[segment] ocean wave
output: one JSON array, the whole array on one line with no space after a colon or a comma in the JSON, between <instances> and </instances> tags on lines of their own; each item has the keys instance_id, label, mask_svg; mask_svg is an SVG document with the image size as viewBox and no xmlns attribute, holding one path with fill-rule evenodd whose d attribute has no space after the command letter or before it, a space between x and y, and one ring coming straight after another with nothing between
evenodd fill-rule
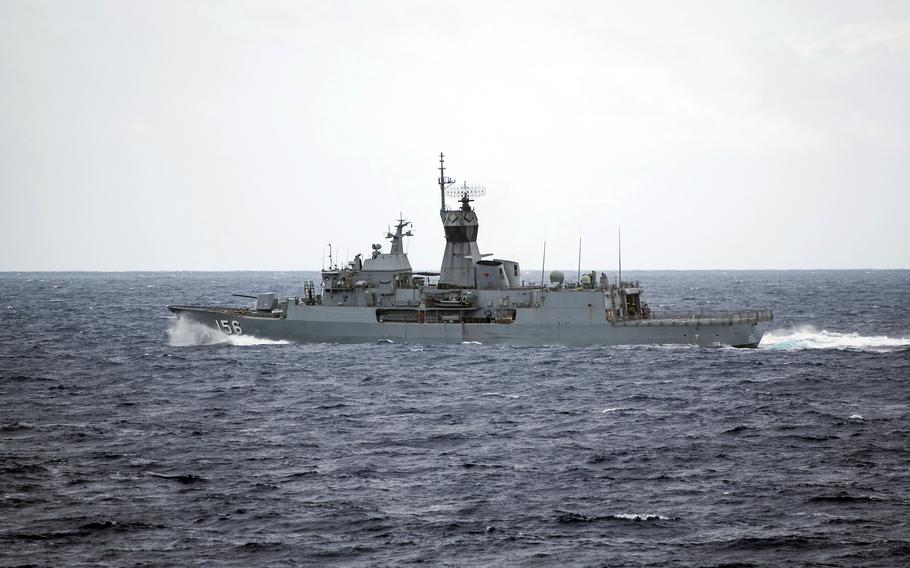
<instances>
[{"instance_id":1,"label":"ocean wave","mask_svg":"<svg viewBox=\"0 0 910 568\"><path fill-rule=\"evenodd\" d=\"M895 338L883 335L877 336L868 336L855 333L843 333L819 330L811 326L801 326L801 327L772 331L765 334L759 346L762 349L789 350L826 349L849 350L857 350L879 352L887 352L910 347L910 338Z\"/></svg>"},{"instance_id":2,"label":"ocean wave","mask_svg":"<svg viewBox=\"0 0 910 568\"><path fill-rule=\"evenodd\" d=\"M557 522L564 524L574 524L589 523L605 521L631 521L635 522L658 521L669 521L678 520L678 517L647 513L622 513L590 516L574 512L559 511L560 514L556 517Z\"/></svg>"},{"instance_id":3,"label":"ocean wave","mask_svg":"<svg viewBox=\"0 0 910 568\"><path fill-rule=\"evenodd\" d=\"M633 513L621 513L612 515L612 518L619 520L642 521L665 520L676 520L676 517L644 513L645 514Z\"/></svg>"},{"instance_id":4,"label":"ocean wave","mask_svg":"<svg viewBox=\"0 0 910 568\"><path fill-rule=\"evenodd\" d=\"M172 324L167 331L170 345L176 347L219 345L250 346L263 345L279 345L288 344L288 340L274 340L262 338L247 334L239 335L228 335L220 331L179 316Z\"/></svg>"}]
</instances>

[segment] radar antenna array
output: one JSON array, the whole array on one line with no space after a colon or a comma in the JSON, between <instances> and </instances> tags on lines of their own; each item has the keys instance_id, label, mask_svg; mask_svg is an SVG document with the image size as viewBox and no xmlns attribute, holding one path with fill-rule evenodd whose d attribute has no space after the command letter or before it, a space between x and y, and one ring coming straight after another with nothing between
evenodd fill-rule
<instances>
[{"instance_id":1,"label":"radar antenna array","mask_svg":"<svg viewBox=\"0 0 910 568\"><path fill-rule=\"evenodd\" d=\"M481 185L469 185L465 182L462 186L450 186L445 189L445 196L452 198L461 198L465 196L472 198L486 196L486 187Z\"/></svg>"}]
</instances>

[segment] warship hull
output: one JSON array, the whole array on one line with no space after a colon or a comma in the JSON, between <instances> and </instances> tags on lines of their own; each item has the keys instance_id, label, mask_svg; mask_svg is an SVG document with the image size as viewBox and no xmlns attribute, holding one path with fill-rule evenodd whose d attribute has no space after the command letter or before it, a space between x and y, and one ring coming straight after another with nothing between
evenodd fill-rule
<instances>
[{"instance_id":1,"label":"warship hull","mask_svg":"<svg viewBox=\"0 0 910 568\"><path fill-rule=\"evenodd\" d=\"M170 306L170 310L180 318L215 329L227 335L251 335L257 337L301 342L356 343L386 341L425 344L456 344L468 342L522 346L559 345L563 346L677 344L711 347L757 347L771 320L771 312L764 311L615 322L556 322L546 325L532 323L522 324L521 309L512 323L422 323L377 321L376 310L345 307L335 318L320 318L315 314L309 319L290 319L232 309L179 306ZM326 311L326 308L308 307L307 311ZM327 308L330 314L338 309Z\"/></svg>"},{"instance_id":2,"label":"warship hull","mask_svg":"<svg viewBox=\"0 0 910 568\"><path fill-rule=\"evenodd\" d=\"M446 242L439 272L414 272L407 255L403 239L412 236L411 223L401 217L386 237L392 244L386 253L381 243L374 243L369 258L361 253L341 267L335 261L329 244L329 266L322 269L319 285L312 281L304 282L303 295L280 298L273 292L233 295L257 300L255 309L230 307L168 306L178 317L213 328L227 335L250 335L263 338L307 342L351 343L380 341L457 344L467 342L529 346L558 345L572 346L657 344L756 347L773 318L770 310L655 317L638 282L623 281L620 261L617 280L611 283L605 272L582 273L580 244L577 282L566 282L562 271L551 271L549 285L545 280L542 266L540 282L526 282L517 261L482 253L477 241L480 220L470 202L485 193L483 186L454 186L454 180L445 175L444 154L440 154L439 178L440 216ZM460 206L449 207L445 197L457 198Z\"/></svg>"}]
</instances>

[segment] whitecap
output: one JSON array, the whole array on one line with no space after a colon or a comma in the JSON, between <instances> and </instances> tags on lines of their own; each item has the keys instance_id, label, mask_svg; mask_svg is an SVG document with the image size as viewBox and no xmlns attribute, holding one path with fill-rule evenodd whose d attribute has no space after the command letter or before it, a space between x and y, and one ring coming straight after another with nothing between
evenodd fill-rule
<instances>
[{"instance_id":1,"label":"whitecap","mask_svg":"<svg viewBox=\"0 0 910 568\"><path fill-rule=\"evenodd\" d=\"M849 416L849 419L854 420L863 420L863 418L861 415L857 414L853 414Z\"/></svg>"},{"instance_id":2,"label":"whitecap","mask_svg":"<svg viewBox=\"0 0 910 568\"><path fill-rule=\"evenodd\" d=\"M611 515L614 519L638 521L661 520L673 520L673 517L669 517L661 515L653 514L623 513L625 514L617 514Z\"/></svg>"},{"instance_id":3,"label":"whitecap","mask_svg":"<svg viewBox=\"0 0 910 568\"><path fill-rule=\"evenodd\" d=\"M780 350L832 349L843 350L859 350L876 352L880 353L903 348L910 347L910 338L897 338L881 335L867 336L856 333L846 333L818 330L811 326L799 326L801 327L771 331L765 334L758 348Z\"/></svg>"}]
</instances>

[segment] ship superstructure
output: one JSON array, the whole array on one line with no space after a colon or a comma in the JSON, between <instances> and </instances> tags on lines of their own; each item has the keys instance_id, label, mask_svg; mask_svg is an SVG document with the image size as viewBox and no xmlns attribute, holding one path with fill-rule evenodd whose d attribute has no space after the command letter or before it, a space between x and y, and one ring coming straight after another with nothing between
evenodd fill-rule
<instances>
[{"instance_id":1,"label":"ship superstructure","mask_svg":"<svg viewBox=\"0 0 910 568\"><path fill-rule=\"evenodd\" d=\"M638 282L610 282L605 274L589 273L568 285L560 273L552 272L549 284L522 282L519 262L482 255L477 240L480 222L471 202L486 191L481 186L459 185L445 174L444 154L440 154L438 183L441 196L440 214L446 242L439 273L413 271L405 251L404 239L412 236L410 222L401 217L388 233L389 249L384 253L380 243L373 244L369 259L359 254L343 267L331 266L321 271L321 283L304 282L303 295L278 299L274 293L256 294L256 308L168 306L178 316L211 326L227 334L250 334L263 337L318 342L366 342L385 340L425 343L458 343L467 341L521 345L603 345L663 343L748 347L756 346L773 318L770 310L657 317L644 300L644 293ZM447 207L446 197L457 198L458 207Z\"/></svg>"}]
</instances>

